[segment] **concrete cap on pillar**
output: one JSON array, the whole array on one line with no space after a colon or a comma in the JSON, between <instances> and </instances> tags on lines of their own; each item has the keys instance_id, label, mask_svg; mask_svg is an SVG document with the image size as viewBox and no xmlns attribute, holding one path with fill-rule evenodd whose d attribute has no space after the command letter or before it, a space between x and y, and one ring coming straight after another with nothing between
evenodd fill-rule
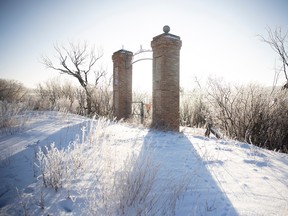
<instances>
[{"instance_id":1,"label":"concrete cap on pillar","mask_svg":"<svg viewBox=\"0 0 288 216\"><path fill-rule=\"evenodd\" d=\"M170 32L170 27L167 25L166 24L163 28L164 33L161 34L153 38L153 40L158 40L158 39L163 37L176 40L180 41L180 37L176 35L174 35L168 32Z\"/></svg>"}]
</instances>

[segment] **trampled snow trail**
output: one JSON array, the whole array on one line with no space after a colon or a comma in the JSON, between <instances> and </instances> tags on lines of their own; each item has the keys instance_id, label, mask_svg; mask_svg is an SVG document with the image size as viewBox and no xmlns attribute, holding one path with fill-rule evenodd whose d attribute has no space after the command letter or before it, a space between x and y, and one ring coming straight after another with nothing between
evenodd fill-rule
<instances>
[{"instance_id":1,"label":"trampled snow trail","mask_svg":"<svg viewBox=\"0 0 288 216\"><path fill-rule=\"evenodd\" d=\"M24 132L12 134L13 135L4 135L6 134L0 136L0 155L2 159L9 155L14 155L23 150L34 145L39 144L40 141L45 143L47 145L54 141L59 141L66 142L65 137L65 133L58 134L58 137L52 135L58 132L63 128L67 128L69 130L69 127L87 120L78 116L55 112L36 112L31 114L30 119L26 128ZM74 132L76 133L80 133L77 127ZM66 134L71 132L67 131ZM76 137L72 137L73 140Z\"/></svg>"},{"instance_id":2,"label":"trampled snow trail","mask_svg":"<svg viewBox=\"0 0 288 216\"><path fill-rule=\"evenodd\" d=\"M88 120L79 116L71 115L63 113L53 112L36 112L31 114L29 122L23 132L10 135L5 135L0 136L0 154L1 158L0 165L0 178L1 182L0 189L0 208L10 203L17 195L16 187L20 191L35 181L33 170L33 165L35 158L35 152L40 146L49 145L53 142L57 143L60 148L62 144L66 146L70 142L75 139L76 134L81 134L81 128Z\"/></svg>"},{"instance_id":3,"label":"trampled snow trail","mask_svg":"<svg viewBox=\"0 0 288 216\"><path fill-rule=\"evenodd\" d=\"M218 140L213 137L209 139L204 137L202 129L183 128L184 133L161 132L123 123L105 123L101 126L97 120L92 124L99 124L91 135L88 128L92 120L78 116L53 112L46 112L32 115L28 129L21 133L0 137L1 163L0 172L0 215L18 215L21 211L15 189L16 185L22 192L24 197L29 200L28 211L31 215L82 215L87 214L87 197L93 197L89 192L93 191L98 180L95 176L95 172L98 168L97 157L104 158L104 167L107 173L113 174L113 170L121 169L129 154L135 154L136 162L142 158L149 158L151 164L158 169L153 190L153 194L161 193L158 198L157 205L163 205L169 199L169 205L175 205L175 215L270 215L288 215L288 155L261 149L251 145L231 140ZM76 150L83 159L83 170L79 170L80 174L79 178L73 180L73 186L69 186L74 200L67 199L67 188L63 188L56 193L53 189L45 188L45 209L41 210L35 202L35 193L39 190L36 178L33 175L33 159L36 147L50 145L53 141L59 149L67 149L68 144L77 138L81 141L84 133L87 139L91 136L98 137L95 143L99 146L95 149L88 143L84 143L89 148ZM105 181L110 182L117 177L107 176ZM176 203L168 197L179 195ZM101 152L96 152L97 148Z\"/></svg>"}]
</instances>

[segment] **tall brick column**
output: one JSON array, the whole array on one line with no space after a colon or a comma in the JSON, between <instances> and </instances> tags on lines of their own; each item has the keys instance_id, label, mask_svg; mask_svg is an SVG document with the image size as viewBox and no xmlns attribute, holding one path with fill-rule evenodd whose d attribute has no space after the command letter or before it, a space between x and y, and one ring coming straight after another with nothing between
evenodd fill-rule
<instances>
[{"instance_id":1,"label":"tall brick column","mask_svg":"<svg viewBox=\"0 0 288 216\"><path fill-rule=\"evenodd\" d=\"M132 66L131 62L132 62L133 53L129 51L125 50L122 49L114 53L112 57L113 63L113 105L114 113L115 117L119 120L123 118L125 119L129 117L131 113L132 93Z\"/></svg>"},{"instance_id":2,"label":"tall brick column","mask_svg":"<svg viewBox=\"0 0 288 216\"><path fill-rule=\"evenodd\" d=\"M165 129L175 131L179 131L179 70L180 50L182 43L179 36L173 35L169 33L170 29L168 25L163 27L164 33L153 38L151 44L153 52L153 110L152 127L161 129Z\"/></svg>"}]
</instances>

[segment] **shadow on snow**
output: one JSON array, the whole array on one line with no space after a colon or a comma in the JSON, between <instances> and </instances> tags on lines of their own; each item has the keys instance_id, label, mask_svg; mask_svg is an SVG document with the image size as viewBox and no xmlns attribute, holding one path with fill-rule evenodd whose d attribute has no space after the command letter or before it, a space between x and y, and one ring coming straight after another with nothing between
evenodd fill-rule
<instances>
[{"instance_id":1,"label":"shadow on snow","mask_svg":"<svg viewBox=\"0 0 288 216\"><path fill-rule=\"evenodd\" d=\"M187 211L191 215L238 215L232 204L224 192L222 192L217 183L212 177L210 172L206 167L202 159L198 154L190 140L182 133L168 132L159 131L151 129L144 138L143 146L139 155L138 160L141 164L147 158L152 159L154 166L152 169L159 167L157 173L156 182L154 186L159 193L161 193L160 199L163 198L163 202L165 202L164 197L171 196L178 196L174 214L179 215L187 215ZM162 197L163 191L167 194ZM183 184L183 188L179 187Z\"/></svg>"}]
</instances>

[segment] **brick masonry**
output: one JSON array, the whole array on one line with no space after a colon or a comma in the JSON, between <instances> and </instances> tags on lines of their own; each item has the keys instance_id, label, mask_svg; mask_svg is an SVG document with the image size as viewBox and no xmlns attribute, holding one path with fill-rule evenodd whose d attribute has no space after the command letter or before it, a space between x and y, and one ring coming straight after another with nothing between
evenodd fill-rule
<instances>
[{"instance_id":1,"label":"brick masonry","mask_svg":"<svg viewBox=\"0 0 288 216\"><path fill-rule=\"evenodd\" d=\"M132 62L133 53L129 51L125 50L122 49L114 53L112 57L113 63L113 102L114 116L116 116L117 120L130 118L129 117L131 113L132 93L132 66L131 62Z\"/></svg>"},{"instance_id":2,"label":"brick masonry","mask_svg":"<svg viewBox=\"0 0 288 216\"><path fill-rule=\"evenodd\" d=\"M173 35L169 33L164 33L153 38L151 45L153 52L153 108L152 127L162 129L175 131L179 131L179 70L180 50L182 43L179 36Z\"/></svg>"}]
</instances>

